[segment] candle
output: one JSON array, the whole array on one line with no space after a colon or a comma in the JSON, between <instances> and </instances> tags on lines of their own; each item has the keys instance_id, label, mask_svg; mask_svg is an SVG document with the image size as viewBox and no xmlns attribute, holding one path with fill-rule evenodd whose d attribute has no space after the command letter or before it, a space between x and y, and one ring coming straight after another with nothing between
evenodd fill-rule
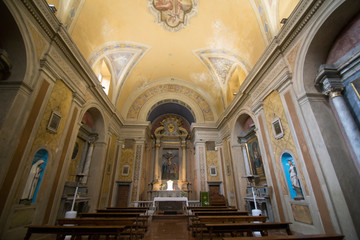
<instances>
[{"instance_id":1,"label":"candle","mask_svg":"<svg viewBox=\"0 0 360 240\"><path fill-rule=\"evenodd\" d=\"M254 191L254 187L252 187L253 198L254 200L255 209L257 209L256 199Z\"/></svg>"}]
</instances>

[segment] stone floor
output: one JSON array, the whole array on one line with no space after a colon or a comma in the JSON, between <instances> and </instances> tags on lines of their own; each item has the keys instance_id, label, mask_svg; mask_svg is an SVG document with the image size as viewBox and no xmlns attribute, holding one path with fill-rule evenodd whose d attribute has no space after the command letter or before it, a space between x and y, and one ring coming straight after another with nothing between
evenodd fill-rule
<instances>
[{"instance_id":1,"label":"stone floor","mask_svg":"<svg viewBox=\"0 0 360 240\"><path fill-rule=\"evenodd\" d=\"M149 222L149 226L148 230L143 239L144 240L194 240L187 228L187 217L176 217L170 216L168 217L155 217Z\"/></svg>"}]
</instances>

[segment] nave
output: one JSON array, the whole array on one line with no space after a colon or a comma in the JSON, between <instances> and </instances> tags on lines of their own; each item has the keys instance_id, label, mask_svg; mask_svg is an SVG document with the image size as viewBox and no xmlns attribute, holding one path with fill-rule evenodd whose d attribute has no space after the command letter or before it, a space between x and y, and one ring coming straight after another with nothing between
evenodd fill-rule
<instances>
[{"instance_id":1,"label":"nave","mask_svg":"<svg viewBox=\"0 0 360 240\"><path fill-rule=\"evenodd\" d=\"M140 208L112 208L100 209L95 213L82 213L58 220L56 226L43 225L41 226L27 226L28 231L24 239L29 240L33 234L43 234L46 238L55 239L48 235L56 235L56 240L71 239L69 238L78 240L83 239L103 239L102 237L117 239L172 240L204 240L208 239L212 240L267 239L325 239L342 240L345 236L337 234L325 234L305 235L296 233L290 230L290 222L268 222L268 217L259 215L252 216L246 211L240 211L236 208L223 206L186 207L183 211L172 211L167 213L158 209ZM35 239L45 239L42 237Z\"/></svg>"},{"instance_id":2,"label":"nave","mask_svg":"<svg viewBox=\"0 0 360 240\"><path fill-rule=\"evenodd\" d=\"M127 235L136 234L139 238L147 235L134 213L116 213L116 219L99 219L97 211L112 207L134 207L141 203L152 203L163 197L186 199L189 204L210 205L224 203L241 212L258 208L268 218L262 226L277 223L288 223L293 234L341 234L347 240L360 239L360 117L360 0L163 0L1 0L0 5L0 28L3 34L0 39L0 240L23 240L29 226L41 226L35 231L68 233ZM232 225L218 227L199 214L191 217L196 227L190 232L210 239L209 232L231 231ZM68 211L74 207L78 213L76 226L60 226ZM148 225L157 223L153 217L148 216ZM251 216L235 216L243 220ZM135 231L134 226L140 227L143 231Z\"/></svg>"}]
</instances>

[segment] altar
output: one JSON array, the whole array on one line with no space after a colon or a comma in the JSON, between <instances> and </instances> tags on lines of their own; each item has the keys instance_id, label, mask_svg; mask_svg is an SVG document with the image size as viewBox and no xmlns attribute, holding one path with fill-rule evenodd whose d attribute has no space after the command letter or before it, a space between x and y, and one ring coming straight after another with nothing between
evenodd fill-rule
<instances>
[{"instance_id":1,"label":"altar","mask_svg":"<svg viewBox=\"0 0 360 240\"><path fill-rule=\"evenodd\" d=\"M188 205L188 198L186 197L155 197L153 201L153 206L155 210L155 212L167 214L171 214L182 213L186 212L186 209Z\"/></svg>"}]
</instances>

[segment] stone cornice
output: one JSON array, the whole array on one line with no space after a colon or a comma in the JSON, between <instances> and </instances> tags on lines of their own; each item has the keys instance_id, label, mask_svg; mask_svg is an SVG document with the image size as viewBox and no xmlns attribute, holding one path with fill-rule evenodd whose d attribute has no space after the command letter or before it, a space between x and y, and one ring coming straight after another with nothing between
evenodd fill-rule
<instances>
[{"instance_id":1,"label":"stone cornice","mask_svg":"<svg viewBox=\"0 0 360 240\"><path fill-rule=\"evenodd\" d=\"M281 30L277 36L281 51L285 51L288 47L294 40L302 30L317 11L326 0L302 0L293 11L288 20L284 25Z\"/></svg>"}]
</instances>

